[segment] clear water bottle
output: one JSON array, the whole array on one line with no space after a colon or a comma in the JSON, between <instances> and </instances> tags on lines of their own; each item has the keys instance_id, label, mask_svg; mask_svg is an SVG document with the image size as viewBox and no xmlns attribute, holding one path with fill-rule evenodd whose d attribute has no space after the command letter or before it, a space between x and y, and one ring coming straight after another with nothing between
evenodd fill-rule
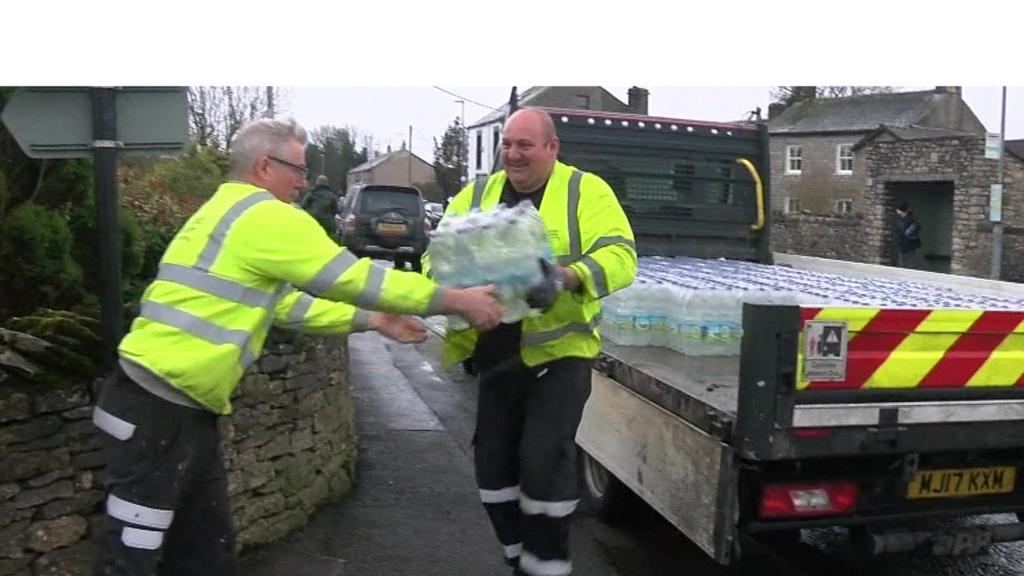
<instances>
[{"instance_id":1,"label":"clear water bottle","mask_svg":"<svg viewBox=\"0 0 1024 576\"><path fill-rule=\"evenodd\" d=\"M548 260L553 260L553 252L547 235L545 223L536 208L528 201L524 201L517 205L515 209L521 218L533 241L530 244L532 250L540 256Z\"/></svg>"},{"instance_id":2,"label":"clear water bottle","mask_svg":"<svg viewBox=\"0 0 1024 576\"><path fill-rule=\"evenodd\" d=\"M600 332L603 337L612 342L618 344L623 344L622 340L623 330L626 319L622 305L624 296L622 291L618 291L601 300L601 317Z\"/></svg>"}]
</instances>

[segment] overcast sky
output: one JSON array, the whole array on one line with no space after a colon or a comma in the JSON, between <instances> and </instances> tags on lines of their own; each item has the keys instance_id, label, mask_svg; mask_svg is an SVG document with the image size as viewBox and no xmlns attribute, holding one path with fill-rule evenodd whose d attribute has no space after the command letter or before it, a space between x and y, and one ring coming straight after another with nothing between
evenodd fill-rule
<instances>
[{"instance_id":1,"label":"overcast sky","mask_svg":"<svg viewBox=\"0 0 1024 576\"><path fill-rule=\"evenodd\" d=\"M117 9L97 10L96 3L67 0L8 2L4 9L4 44L26 53L5 60L0 70L0 85L144 86L149 85L276 85L289 88L284 108L310 129L322 125L351 126L384 146L398 147L413 126L412 150L430 160L433 141L461 110L454 97L432 87L436 85L466 98L465 119L471 123L507 100L511 86L602 84L623 101L630 83L650 89L651 114L702 120L738 120L758 106L767 111L770 85L893 85L910 91L935 85L964 85L964 98L990 131L999 131L1000 85L1008 85L1007 137L1024 139L1024 67L1017 65L1021 5L1003 0L974 0L950 10L931 10L923 21L920 3L861 0L856 4L793 0L769 10L762 0L692 3L639 0L601 5L580 0L517 0L513 3L483 3L476 0L433 0L429 2L339 2L292 0L286 3L248 3L184 0L147 2L145 11L127 2L100 2Z\"/></svg>"},{"instance_id":2,"label":"overcast sky","mask_svg":"<svg viewBox=\"0 0 1024 576\"><path fill-rule=\"evenodd\" d=\"M326 125L351 126L362 136L372 135L375 147L383 151L389 144L396 150L408 137L412 125L412 151L430 162L433 152L433 138L439 138L454 118L462 114L462 105L449 92L464 97L466 122L471 124L508 100L511 87L478 87L441 85L446 92L434 87L286 87L282 113L291 114L307 128ZM758 106L766 117L772 86L728 87L648 86L650 114L696 120L731 121L743 119ZM1000 123L1001 88L997 86L964 86L962 96L990 132L998 132ZM1007 91L1007 139L1024 138L1024 87L1009 87ZM627 101L628 86L604 86L623 102ZM930 89L924 86L899 87L900 91ZM521 94L530 85L522 85L517 88Z\"/></svg>"}]
</instances>

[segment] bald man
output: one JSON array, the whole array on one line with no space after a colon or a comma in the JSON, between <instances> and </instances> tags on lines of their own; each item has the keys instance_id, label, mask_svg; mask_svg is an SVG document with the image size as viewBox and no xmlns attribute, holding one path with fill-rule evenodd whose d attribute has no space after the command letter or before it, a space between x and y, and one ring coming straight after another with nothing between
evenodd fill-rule
<instances>
[{"instance_id":1,"label":"bald man","mask_svg":"<svg viewBox=\"0 0 1024 576\"><path fill-rule=\"evenodd\" d=\"M445 356L454 362L472 358L480 381L475 442L476 477L481 500L492 522L506 560L516 574L562 576L572 572L568 546L572 515L578 502L575 436L590 389L591 367L600 350L600 299L631 284L636 273L636 254L631 227L611 188L599 177L558 162L559 142L551 117L542 109L523 108L508 118L501 140L502 170L465 187L450 203L444 217L528 201L540 211L556 262L540 264L546 280L531 292L528 302L543 313L487 331L448 330ZM424 260L424 269L429 272L429 251Z\"/></svg>"}]
</instances>

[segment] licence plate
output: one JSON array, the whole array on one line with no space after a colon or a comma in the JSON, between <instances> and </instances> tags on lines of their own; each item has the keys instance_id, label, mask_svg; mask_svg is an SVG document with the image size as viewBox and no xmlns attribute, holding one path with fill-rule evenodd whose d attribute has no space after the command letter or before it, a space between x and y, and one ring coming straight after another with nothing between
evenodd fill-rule
<instances>
[{"instance_id":1,"label":"licence plate","mask_svg":"<svg viewBox=\"0 0 1024 576\"><path fill-rule=\"evenodd\" d=\"M406 225L404 224L381 223L377 225L377 230L379 233L394 234L404 234L406 231Z\"/></svg>"},{"instance_id":2,"label":"licence plate","mask_svg":"<svg viewBox=\"0 0 1024 576\"><path fill-rule=\"evenodd\" d=\"M1011 466L978 468L931 470L919 470L908 486L907 498L911 499L957 497L1011 493L1015 487L1016 467Z\"/></svg>"}]
</instances>

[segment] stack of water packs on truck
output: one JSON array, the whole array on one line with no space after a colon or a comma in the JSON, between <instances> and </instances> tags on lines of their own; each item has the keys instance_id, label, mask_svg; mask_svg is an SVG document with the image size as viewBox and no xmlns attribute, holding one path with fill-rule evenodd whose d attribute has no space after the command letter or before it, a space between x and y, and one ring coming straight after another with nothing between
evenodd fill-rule
<instances>
[{"instance_id":1,"label":"stack of water packs on truck","mask_svg":"<svg viewBox=\"0 0 1024 576\"><path fill-rule=\"evenodd\" d=\"M667 347L687 355L702 356L738 355L742 331L742 303L797 305L840 305L918 308L943 308L1024 310L1024 301L989 296L965 295L930 284L886 279L850 277L732 260L706 260L681 257L675 258L645 257L639 259L637 276L633 285L603 299L601 330L605 338L620 345Z\"/></svg>"},{"instance_id":2,"label":"stack of water packs on truck","mask_svg":"<svg viewBox=\"0 0 1024 576\"><path fill-rule=\"evenodd\" d=\"M446 217L431 235L430 254L430 265L433 277L439 284L460 288L492 284L497 286L498 297L504 307L503 323L515 322L530 314L531 310L525 301L525 294L529 288L540 283L542 276L539 259L552 259L552 253L540 215L530 202L524 202L512 208L499 205L496 209L485 212L474 210L463 216ZM465 323L456 317L449 317L452 328L466 327Z\"/></svg>"}]
</instances>

